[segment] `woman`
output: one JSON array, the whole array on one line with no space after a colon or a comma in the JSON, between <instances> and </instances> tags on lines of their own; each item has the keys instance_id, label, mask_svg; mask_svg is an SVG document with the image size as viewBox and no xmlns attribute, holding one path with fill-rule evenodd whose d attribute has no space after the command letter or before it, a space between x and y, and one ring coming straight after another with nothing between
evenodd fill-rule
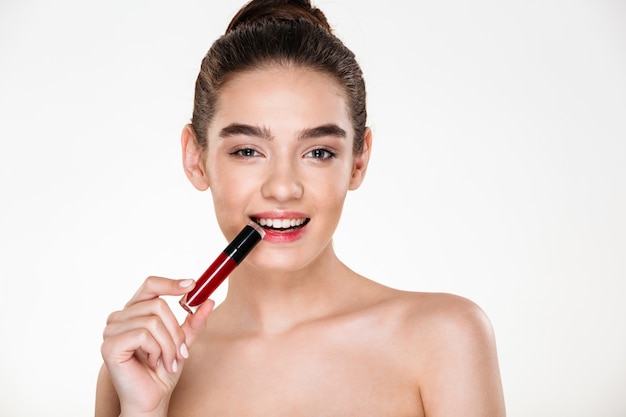
<instances>
[{"instance_id":1,"label":"woman","mask_svg":"<svg viewBox=\"0 0 626 417\"><path fill-rule=\"evenodd\" d=\"M353 272L334 253L332 242L347 192L359 187L366 174L373 136L366 126L365 89L361 71L352 53L333 35L323 13L304 0L254 0L239 11L222 37L215 42L203 60L197 83L192 121L182 132L183 163L186 175L198 190L211 190L217 220L228 241L250 220L262 225L267 235L229 277L228 294L214 312L210 299L180 325L160 295L182 296L194 287L194 281L149 277L123 309L109 315L102 345L104 362L97 385L96 416L377 416L503 416L505 412L494 339L489 321L475 303L454 295L405 292L385 287Z\"/></svg>"}]
</instances>

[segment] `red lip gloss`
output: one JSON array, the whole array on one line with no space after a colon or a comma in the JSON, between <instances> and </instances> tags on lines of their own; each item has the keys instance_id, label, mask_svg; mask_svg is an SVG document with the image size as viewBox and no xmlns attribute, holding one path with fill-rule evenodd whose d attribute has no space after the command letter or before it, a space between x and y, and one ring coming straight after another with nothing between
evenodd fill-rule
<instances>
[{"instance_id":1,"label":"red lip gloss","mask_svg":"<svg viewBox=\"0 0 626 417\"><path fill-rule=\"evenodd\" d=\"M197 310L200 305L208 299L208 298L249 253L252 248L262 240L265 235L264 228L253 222L249 222L220 254L200 277L197 281L195 288L182 297L179 303L185 310L192 314Z\"/></svg>"}]
</instances>

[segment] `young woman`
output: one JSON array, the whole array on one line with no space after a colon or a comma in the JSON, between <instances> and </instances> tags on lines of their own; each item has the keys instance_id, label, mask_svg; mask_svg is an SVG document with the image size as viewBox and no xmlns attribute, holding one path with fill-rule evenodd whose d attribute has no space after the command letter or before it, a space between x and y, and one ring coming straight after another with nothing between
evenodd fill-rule
<instances>
[{"instance_id":1,"label":"young woman","mask_svg":"<svg viewBox=\"0 0 626 417\"><path fill-rule=\"evenodd\" d=\"M356 58L333 34L322 12L303 0L253 0L234 17L225 34L214 43L204 59L198 76L192 122L182 132L183 165L188 178L198 190L211 190L217 221L228 241L250 220L263 226L267 235L230 276L226 299L212 313L213 303L210 299L180 325L161 295L183 295L194 287L194 281L148 277L123 310L112 313L107 320L102 347L104 362L97 385L96 416L394 416L465 416L497 417L505 415L495 344L490 323L478 306L466 299L448 294L414 293L388 288L353 272L334 253L332 242L347 192L359 187L366 174L373 136L366 126L365 87Z\"/></svg>"}]
</instances>

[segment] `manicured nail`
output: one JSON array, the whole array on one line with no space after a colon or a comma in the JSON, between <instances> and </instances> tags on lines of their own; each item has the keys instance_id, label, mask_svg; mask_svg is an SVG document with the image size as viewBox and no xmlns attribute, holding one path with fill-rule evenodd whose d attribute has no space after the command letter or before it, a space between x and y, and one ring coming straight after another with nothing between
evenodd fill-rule
<instances>
[{"instance_id":1,"label":"manicured nail","mask_svg":"<svg viewBox=\"0 0 626 417\"><path fill-rule=\"evenodd\" d=\"M179 282L179 286L182 288L184 288L188 287L193 284L193 280L191 279L186 279Z\"/></svg>"},{"instance_id":2,"label":"manicured nail","mask_svg":"<svg viewBox=\"0 0 626 417\"><path fill-rule=\"evenodd\" d=\"M172 368L174 373L176 373L178 369L177 362L175 359L172 364Z\"/></svg>"},{"instance_id":3,"label":"manicured nail","mask_svg":"<svg viewBox=\"0 0 626 417\"><path fill-rule=\"evenodd\" d=\"M189 355L188 349L185 343L183 343L180 348L180 353L182 357L186 359L187 357L188 359Z\"/></svg>"}]
</instances>

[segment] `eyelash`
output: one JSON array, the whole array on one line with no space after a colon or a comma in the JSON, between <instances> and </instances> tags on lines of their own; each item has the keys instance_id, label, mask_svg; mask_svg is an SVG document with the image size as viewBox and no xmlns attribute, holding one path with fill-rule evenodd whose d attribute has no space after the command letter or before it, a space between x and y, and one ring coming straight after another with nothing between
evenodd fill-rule
<instances>
[{"instance_id":1,"label":"eyelash","mask_svg":"<svg viewBox=\"0 0 626 417\"><path fill-rule=\"evenodd\" d=\"M325 160L334 158L337 156L336 153L324 148L316 148L306 153L305 156L311 154L314 159ZM321 156L318 155L323 154L324 156L319 157Z\"/></svg>"},{"instance_id":2,"label":"eyelash","mask_svg":"<svg viewBox=\"0 0 626 417\"><path fill-rule=\"evenodd\" d=\"M316 148L306 153L305 156L306 157L310 156L311 158L319 160L325 160L334 158L338 155L334 152L324 148ZM261 153L252 148L246 147L232 151L230 155L245 159L249 159L260 156Z\"/></svg>"},{"instance_id":3,"label":"eyelash","mask_svg":"<svg viewBox=\"0 0 626 417\"><path fill-rule=\"evenodd\" d=\"M230 155L241 158L246 159L250 159L258 156L262 154L261 153L252 148L248 147L244 147L236 150L230 153Z\"/></svg>"}]
</instances>

